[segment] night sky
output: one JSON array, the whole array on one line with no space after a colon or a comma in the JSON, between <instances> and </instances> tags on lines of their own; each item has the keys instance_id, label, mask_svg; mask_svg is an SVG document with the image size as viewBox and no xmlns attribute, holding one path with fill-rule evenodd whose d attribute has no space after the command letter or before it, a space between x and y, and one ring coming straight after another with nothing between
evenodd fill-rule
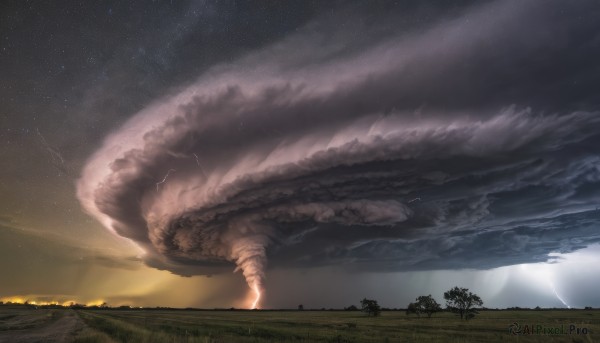
<instances>
[{"instance_id":1,"label":"night sky","mask_svg":"<svg viewBox=\"0 0 600 343\"><path fill-rule=\"evenodd\" d=\"M458 284L480 295L486 307L600 307L600 155L600 3L593 1L497 1L381 2L321 1L216 1L62 2L2 1L0 15L0 300L77 302L140 306L251 307L258 292L260 308L324 308L355 305L364 297L376 298L383 307L403 307L420 295L431 294L441 303L443 292Z\"/></svg>"}]
</instances>

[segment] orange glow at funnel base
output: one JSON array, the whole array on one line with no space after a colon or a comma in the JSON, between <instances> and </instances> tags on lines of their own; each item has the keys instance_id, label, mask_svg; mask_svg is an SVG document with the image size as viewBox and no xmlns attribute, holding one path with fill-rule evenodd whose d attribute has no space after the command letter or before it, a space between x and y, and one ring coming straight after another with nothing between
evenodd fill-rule
<instances>
[{"instance_id":1,"label":"orange glow at funnel base","mask_svg":"<svg viewBox=\"0 0 600 343\"><path fill-rule=\"evenodd\" d=\"M255 299L252 304L251 309L256 309L258 308L258 304L261 297L261 293L259 288L257 284L256 283L253 285L253 289L254 291L256 296Z\"/></svg>"}]
</instances>

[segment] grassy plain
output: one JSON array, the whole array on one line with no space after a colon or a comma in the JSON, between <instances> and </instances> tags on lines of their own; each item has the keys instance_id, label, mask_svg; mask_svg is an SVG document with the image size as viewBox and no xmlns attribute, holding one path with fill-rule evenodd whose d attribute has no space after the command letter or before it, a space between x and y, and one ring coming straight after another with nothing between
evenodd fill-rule
<instances>
[{"instance_id":1,"label":"grassy plain","mask_svg":"<svg viewBox=\"0 0 600 343\"><path fill-rule=\"evenodd\" d=\"M376 318L366 316L360 312L332 311L200 311L168 310L73 310L67 309L45 310L30 310L28 315L20 314L15 317L0 308L0 343L12 333L40 330L30 323L21 329L7 327L6 322L17 317L25 324L28 317L34 320L56 321L67 313L71 313L78 317L81 325L75 325L67 341L80 342L285 342L595 342L600 341L600 311L587 310L535 311L483 311L474 320L464 321L449 313L439 313L430 319L407 316L402 312L389 311ZM570 324L587 329L588 334L548 334L510 335L508 328L514 322L518 323L523 331L525 325L548 328L563 327L564 332L568 332Z\"/></svg>"}]
</instances>

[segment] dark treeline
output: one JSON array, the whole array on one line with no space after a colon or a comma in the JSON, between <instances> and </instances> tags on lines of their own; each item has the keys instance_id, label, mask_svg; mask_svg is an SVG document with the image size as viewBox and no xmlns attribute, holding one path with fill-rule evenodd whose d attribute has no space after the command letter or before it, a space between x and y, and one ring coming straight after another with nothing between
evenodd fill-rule
<instances>
[{"instance_id":1,"label":"dark treeline","mask_svg":"<svg viewBox=\"0 0 600 343\"><path fill-rule=\"evenodd\" d=\"M41 309L77 309L100 310L157 311L242 311L252 312L253 311L273 312L282 311L330 311L334 312L351 311L362 311L362 309L354 305L342 308L290 308L268 309L246 309L230 307L231 308L197 308L189 307L185 308L165 307L160 306L154 307L137 307L125 305L115 306L111 306L107 304L86 306L88 305L74 303L69 305L52 304L44 305L26 303L8 302L4 302L0 301L0 306L7 307ZM600 308L596 308L588 306L581 308L542 308L538 306L534 308L522 307L493 308L482 307L477 309L481 311L559 311L582 310L600 310ZM409 308L397 308L379 307L380 312L406 312Z\"/></svg>"}]
</instances>

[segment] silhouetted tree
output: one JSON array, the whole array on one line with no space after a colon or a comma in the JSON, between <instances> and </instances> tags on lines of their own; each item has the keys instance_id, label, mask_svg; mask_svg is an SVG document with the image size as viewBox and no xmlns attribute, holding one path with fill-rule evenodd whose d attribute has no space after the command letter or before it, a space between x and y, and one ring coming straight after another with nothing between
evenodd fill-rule
<instances>
[{"instance_id":1,"label":"silhouetted tree","mask_svg":"<svg viewBox=\"0 0 600 343\"><path fill-rule=\"evenodd\" d=\"M426 314L429 319L433 314L442 310L440 304L436 302L436 300L430 295L426 296L421 296L417 297L415 303L410 303L405 314L416 313L419 317L421 313Z\"/></svg>"},{"instance_id":2,"label":"silhouetted tree","mask_svg":"<svg viewBox=\"0 0 600 343\"><path fill-rule=\"evenodd\" d=\"M441 305L430 295L426 296L420 296L415 300L417 300L417 304L423 313L424 313L430 318L434 313L439 312L442 310Z\"/></svg>"},{"instance_id":3,"label":"silhouetted tree","mask_svg":"<svg viewBox=\"0 0 600 343\"><path fill-rule=\"evenodd\" d=\"M455 287L450 290L444 293L444 298L446 301L446 307L451 311L460 315L461 319L465 319L467 320L472 318L478 313L475 306L482 306L483 302L479 296L471 292L466 288Z\"/></svg>"},{"instance_id":4,"label":"silhouetted tree","mask_svg":"<svg viewBox=\"0 0 600 343\"><path fill-rule=\"evenodd\" d=\"M356 311L359 309L354 305L352 305L348 307L343 310L350 311Z\"/></svg>"},{"instance_id":5,"label":"silhouetted tree","mask_svg":"<svg viewBox=\"0 0 600 343\"><path fill-rule=\"evenodd\" d=\"M361 302L362 311L366 313L370 316L379 316L381 311L381 309L379 305L376 300L372 300L364 298Z\"/></svg>"},{"instance_id":6,"label":"silhouetted tree","mask_svg":"<svg viewBox=\"0 0 600 343\"><path fill-rule=\"evenodd\" d=\"M299 311L304 310L304 306L301 304L299 305L298 306L298 310L301 310Z\"/></svg>"},{"instance_id":7,"label":"silhouetted tree","mask_svg":"<svg viewBox=\"0 0 600 343\"><path fill-rule=\"evenodd\" d=\"M420 312L417 305L416 304L411 302L408 306L406 311L406 315L415 314L419 317L420 317Z\"/></svg>"}]
</instances>

